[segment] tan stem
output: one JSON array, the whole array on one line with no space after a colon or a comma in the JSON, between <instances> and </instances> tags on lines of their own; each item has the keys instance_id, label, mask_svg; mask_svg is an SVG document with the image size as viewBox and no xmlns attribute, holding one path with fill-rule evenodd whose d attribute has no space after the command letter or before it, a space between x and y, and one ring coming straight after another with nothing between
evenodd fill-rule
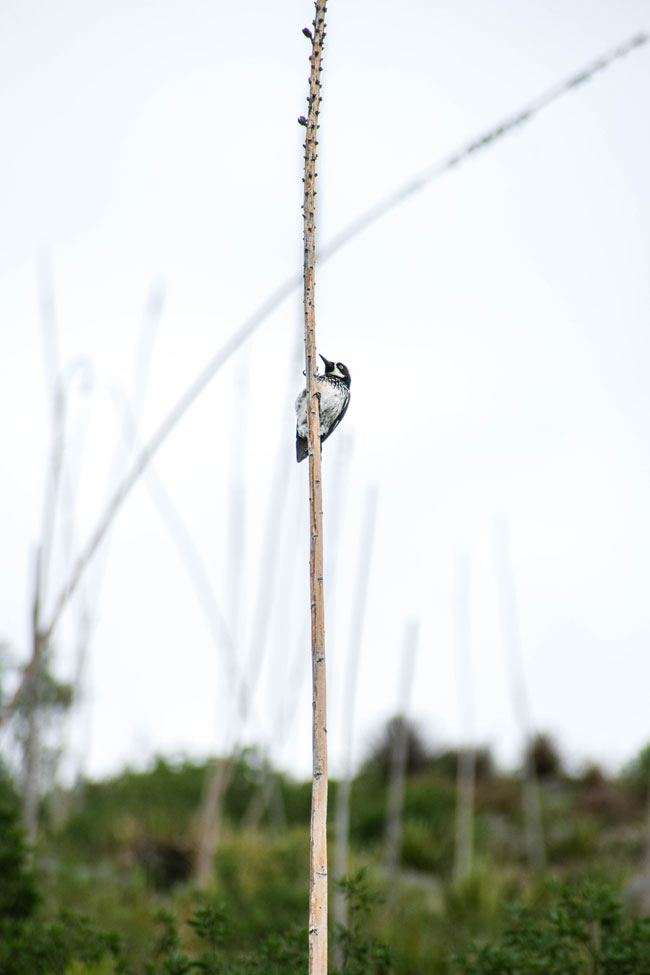
<instances>
[{"instance_id":1,"label":"tan stem","mask_svg":"<svg viewBox=\"0 0 650 975\"><path fill-rule=\"evenodd\" d=\"M324 627L322 499L319 402L316 387L315 290L315 194L318 122L320 103L320 79L323 43L325 34L325 0L316 0L313 27L308 106L308 117L300 120L306 127L304 166L304 266L305 367L307 395L310 509L310 584L313 694L313 724L312 728L313 766L310 854L309 938L309 975L326 975L328 948L328 880L326 831L328 778L327 752L326 681Z\"/></svg>"}]
</instances>

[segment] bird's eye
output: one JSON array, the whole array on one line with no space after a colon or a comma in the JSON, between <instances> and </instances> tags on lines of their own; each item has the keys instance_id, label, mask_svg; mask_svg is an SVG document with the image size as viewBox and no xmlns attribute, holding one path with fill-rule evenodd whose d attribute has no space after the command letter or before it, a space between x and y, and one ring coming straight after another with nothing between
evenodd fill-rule
<instances>
[{"instance_id":1,"label":"bird's eye","mask_svg":"<svg viewBox=\"0 0 650 975\"><path fill-rule=\"evenodd\" d=\"M345 366L341 363L337 363L336 365L337 369L341 371L345 370Z\"/></svg>"}]
</instances>

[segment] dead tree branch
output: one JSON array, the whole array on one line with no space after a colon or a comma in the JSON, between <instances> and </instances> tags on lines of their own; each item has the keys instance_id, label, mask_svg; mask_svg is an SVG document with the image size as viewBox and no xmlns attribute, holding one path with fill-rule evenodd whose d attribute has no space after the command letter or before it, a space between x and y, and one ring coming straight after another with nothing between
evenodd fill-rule
<instances>
[{"instance_id":1,"label":"dead tree branch","mask_svg":"<svg viewBox=\"0 0 650 975\"><path fill-rule=\"evenodd\" d=\"M310 585L313 698L313 724L312 729L313 763L310 850L309 943L309 975L326 975L328 947L328 881L326 825L328 781L325 648L324 633L322 498L319 399L316 386L317 371L315 325L315 195L318 123L320 104L322 50L324 41L326 0L316 0L313 32L304 29L312 44L307 119L301 116L299 122L307 128L304 149L304 199L303 206L304 240L303 263L304 295L305 365L307 400L310 510Z\"/></svg>"}]
</instances>

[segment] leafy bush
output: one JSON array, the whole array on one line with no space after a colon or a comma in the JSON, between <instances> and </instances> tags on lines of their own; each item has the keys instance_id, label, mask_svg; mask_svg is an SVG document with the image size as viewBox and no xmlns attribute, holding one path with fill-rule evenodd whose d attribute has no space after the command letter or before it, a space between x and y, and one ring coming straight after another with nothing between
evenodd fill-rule
<instances>
[{"instance_id":1,"label":"leafy bush","mask_svg":"<svg viewBox=\"0 0 650 975\"><path fill-rule=\"evenodd\" d=\"M458 765L460 753L458 749L446 749L433 756L427 763L427 768L435 772L442 778L446 779L450 782L455 783L458 776ZM475 749L474 755L475 767L475 779L477 783L490 782L495 776L494 763L490 749L486 745Z\"/></svg>"},{"instance_id":2,"label":"leafy bush","mask_svg":"<svg viewBox=\"0 0 650 975\"><path fill-rule=\"evenodd\" d=\"M216 855L214 878L214 895L228 905L229 925L229 944L238 950L257 943L279 931L289 931L298 919L301 924L306 923L308 916L309 830L293 828L279 835L237 834L222 843Z\"/></svg>"},{"instance_id":3,"label":"leafy bush","mask_svg":"<svg viewBox=\"0 0 650 975\"><path fill-rule=\"evenodd\" d=\"M27 851L23 831L20 824L20 810L18 798L9 780L0 771L0 920L25 918L31 914L36 906L38 899L34 878L27 866Z\"/></svg>"},{"instance_id":4,"label":"leafy bush","mask_svg":"<svg viewBox=\"0 0 650 975\"><path fill-rule=\"evenodd\" d=\"M389 975L393 970L392 956L388 947L377 939L367 935L364 929L364 921L373 906L379 903L380 899L367 885L365 879L365 871L363 868L354 875L342 878L338 885L345 894L347 904L348 926L337 925L334 939L338 946L342 957L342 965L340 969L335 969L333 975Z\"/></svg>"},{"instance_id":5,"label":"leafy bush","mask_svg":"<svg viewBox=\"0 0 650 975\"><path fill-rule=\"evenodd\" d=\"M194 971L210 975L304 975L308 966L308 936L306 927L294 924L282 927L258 942L250 930L247 946L233 955L228 952L228 943L231 938L229 919L220 903L206 898L194 911L188 923L196 936L196 948L185 950L176 916L167 910L159 911L157 919L162 931L152 952L153 958L145 967L146 975L186 975ZM341 884L346 893L350 920L349 926L338 928L335 937L342 949L343 963L340 969L331 969L334 975L390 975L392 968L390 953L386 947L366 932L363 919L377 899L368 889L361 871L357 876L344 879Z\"/></svg>"},{"instance_id":6,"label":"leafy bush","mask_svg":"<svg viewBox=\"0 0 650 975\"><path fill-rule=\"evenodd\" d=\"M524 764L530 763L537 777L541 779L557 777L562 771L562 760L558 749L552 737L543 733L537 733L526 750Z\"/></svg>"},{"instance_id":7,"label":"leafy bush","mask_svg":"<svg viewBox=\"0 0 650 975\"><path fill-rule=\"evenodd\" d=\"M35 914L40 900L34 876L28 866L28 853L20 823L20 811L17 796L9 780L0 774L0 975L112 975L124 969L113 964L119 959L119 940L114 935L99 933L85 919L65 913L55 922L45 922Z\"/></svg>"},{"instance_id":8,"label":"leafy bush","mask_svg":"<svg viewBox=\"0 0 650 975\"><path fill-rule=\"evenodd\" d=\"M385 783L389 775L396 746L404 735L406 741L406 766L407 772L411 773L424 767L429 756L429 751L422 735L414 723L399 714L389 719L377 737L364 764L364 770L369 771L378 771Z\"/></svg>"},{"instance_id":9,"label":"leafy bush","mask_svg":"<svg viewBox=\"0 0 650 975\"><path fill-rule=\"evenodd\" d=\"M117 974L127 970L121 951L121 941L115 934L100 932L85 918L64 913L56 922L46 922L37 917L26 920L3 921L0 931L0 975L69 975L71 970L93 973L104 971Z\"/></svg>"},{"instance_id":10,"label":"leafy bush","mask_svg":"<svg viewBox=\"0 0 650 975\"><path fill-rule=\"evenodd\" d=\"M460 975L593 975L650 975L650 920L645 918L628 921L624 919L619 901L608 888L596 883L585 882L572 886L564 886L559 889L551 905L532 909L515 906L509 907L509 919L500 943L475 947L468 951L456 953L453 969Z\"/></svg>"},{"instance_id":11,"label":"leafy bush","mask_svg":"<svg viewBox=\"0 0 650 975\"><path fill-rule=\"evenodd\" d=\"M56 838L58 848L77 855L90 856L95 859L132 846L143 839L175 841L186 834L188 822L199 806L205 774L205 767L186 762L174 765L159 757L153 769L145 772L126 771L111 780L84 783L73 798L73 808L67 822Z\"/></svg>"},{"instance_id":12,"label":"leafy bush","mask_svg":"<svg viewBox=\"0 0 650 975\"><path fill-rule=\"evenodd\" d=\"M636 756L625 765L622 771L622 779L627 786L632 789L638 799L643 800L647 798L650 779L650 744L648 744L640 750Z\"/></svg>"},{"instance_id":13,"label":"leafy bush","mask_svg":"<svg viewBox=\"0 0 650 975\"><path fill-rule=\"evenodd\" d=\"M435 821L419 820L410 818L405 822L402 832L400 848L400 861L403 868L440 874L448 871L451 865L453 857L453 836L449 829Z\"/></svg>"}]
</instances>

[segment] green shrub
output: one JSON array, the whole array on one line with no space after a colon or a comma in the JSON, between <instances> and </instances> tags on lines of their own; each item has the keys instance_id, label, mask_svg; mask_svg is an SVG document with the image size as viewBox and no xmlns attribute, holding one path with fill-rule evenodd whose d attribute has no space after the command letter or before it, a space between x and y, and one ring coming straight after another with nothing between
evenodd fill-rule
<instances>
[{"instance_id":1,"label":"green shrub","mask_svg":"<svg viewBox=\"0 0 650 975\"><path fill-rule=\"evenodd\" d=\"M119 973L126 971L119 938L114 934L99 932L88 920L75 915L63 914L56 922L46 922L38 918L4 922L0 930L0 975L67 975L75 965L83 971Z\"/></svg>"},{"instance_id":2,"label":"green shrub","mask_svg":"<svg viewBox=\"0 0 650 975\"><path fill-rule=\"evenodd\" d=\"M10 782L0 771L0 920L25 918L31 915L36 906L38 899L34 877L27 865L27 850L21 823L19 800Z\"/></svg>"},{"instance_id":3,"label":"green shrub","mask_svg":"<svg viewBox=\"0 0 650 975\"><path fill-rule=\"evenodd\" d=\"M387 946L377 939L368 935L364 927L367 916L373 907L380 902L380 898L370 889L365 880L365 870L361 869L354 875L342 878L337 886L345 893L348 917L348 926L337 925L334 940L338 946L342 957L342 966L334 970L333 975L389 975L393 970L392 954Z\"/></svg>"},{"instance_id":4,"label":"green shrub","mask_svg":"<svg viewBox=\"0 0 650 975\"><path fill-rule=\"evenodd\" d=\"M449 830L442 827L436 828L436 821L428 822L424 820L408 819L404 824L401 840L401 867L409 869L432 872L439 874L447 872L451 864L453 853L453 836Z\"/></svg>"},{"instance_id":5,"label":"green shrub","mask_svg":"<svg viewBox=\"0 0 650 975\"><path fill-rule=\"evenodd\" d=\"M576 885L560 887L550 907L532 909L511 905L507 924L500 943L485 945L457 953L453 959L454 971L462 975L597 975L650 975L650 920L645 918L628 921L624 919L619 901L608 888L595 883L584 882Z\"/></svg>"},{"instance_id":6,"label":"green shrub","mask_svg":"<svg viewBox=\"0 0 650 975\"><path fill-rule=\"evenodd\" d=\"M240 950L280 931L289 931L297 921L301 925L306 924L308 916L309 830L294 828L280 834L267 835L247 833L234 835L223 840L215 858L214 889L215 896L228 906L229 926L229 943Z\"/></svg>"},{"instance_id":7,"label":"green shrub","mask_svg":"<svg viewBox=\"0 0 650 975\"><path fill-rule=\"evenodd\" d=\"M194 946L186 947L175 915L167 910L158 911L157 919L161 932L151 952L151 959L145 967L146 975L187 975L191 972L200 972L204 975L304 975L308 966L308 935L306 926L278 923L274 932L261 939L256 938L254 930L249 929L245 945L234 953L227 948L232 942L231 921L220 902L203 895L188 922L196 937ZM365 883L363 873L341 881L348 900L349 926L338 928L335 937L342 949L343 963L340 969L330 969L334 975L391 975L392 965L389 950L368 933L364 921L369 909L377 900Z\"/></svg>"}]
</instances>

